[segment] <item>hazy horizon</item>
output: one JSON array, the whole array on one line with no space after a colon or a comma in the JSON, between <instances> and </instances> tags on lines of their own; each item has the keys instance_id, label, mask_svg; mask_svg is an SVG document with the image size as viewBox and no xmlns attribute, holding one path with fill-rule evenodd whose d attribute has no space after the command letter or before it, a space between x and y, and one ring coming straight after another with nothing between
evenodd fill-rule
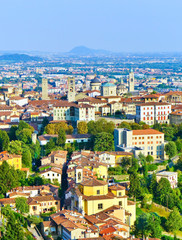
<instances>
[{"instance_id":1,"label":"hazy horizon","mask_svg":"<svg viewBox=\"0 0 182 240\"><path fill-rule=\"evenodd\" d=\"M87 0L88 1L80 0L38 0L27 1L21 0L8 0L0 3L1 11L0 20L1 28L0 51L11 52L21 51L26 52L67 52L78 46L84 46L94 49L102 49L114 52L133 53L168 53L181 53L182 49L181 38L182 38L181 25L181 12L182 2L178 0L171 1L157 0L148 1L144 0Z\"/></svg>"}]
</instances>

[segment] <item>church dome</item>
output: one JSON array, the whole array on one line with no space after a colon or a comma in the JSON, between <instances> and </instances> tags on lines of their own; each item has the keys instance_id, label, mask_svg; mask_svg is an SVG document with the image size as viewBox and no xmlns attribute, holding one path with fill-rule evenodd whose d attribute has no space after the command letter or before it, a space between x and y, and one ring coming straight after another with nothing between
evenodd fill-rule
<instances>
[{"instance_id":1,"label":"church dome","mask_svg":"<svg viewBox=\"0 0 182 240\"><path fill-rule=\"evenodd\" d=\"M96 77L91 81L91 85L93 83L100 83L99 79Z\"/></svg>"}]
</instances>

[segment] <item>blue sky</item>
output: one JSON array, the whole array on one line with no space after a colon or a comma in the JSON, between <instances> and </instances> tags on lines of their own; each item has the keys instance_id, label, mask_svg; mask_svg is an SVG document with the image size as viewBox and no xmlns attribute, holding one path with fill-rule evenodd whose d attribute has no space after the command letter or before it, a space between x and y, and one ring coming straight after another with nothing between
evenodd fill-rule
<instances>
[{"instance_id":1,"label":"blue sky","mask_svg":"<svg viewBox=\"0 0 182 240\"><path fill-rule=\"evenodd\" d=\"M16 50L63 52L69 50L76 46L83 45L92 48L99 49L103 49L120 52L166 52L177 51L182 52L182 0L0 0L0 50Z\"/></svg>"}]
</instances>

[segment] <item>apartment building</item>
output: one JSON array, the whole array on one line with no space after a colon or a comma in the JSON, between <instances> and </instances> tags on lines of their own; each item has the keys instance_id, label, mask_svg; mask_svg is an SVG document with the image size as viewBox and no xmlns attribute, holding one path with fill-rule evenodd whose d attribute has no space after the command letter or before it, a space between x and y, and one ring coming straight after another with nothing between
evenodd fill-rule
<instances>
[{"instance_id":1,"label":"apartment building","mask_svg":"<svg viewBox=\"0 0 182 240\"><path fill-rule=\"evenodd\" d=\"M172 172L162 171L164 172L160 172L156 174L157 182L159 182L161 178L165 178L168 179L169 183L170 181L171 188L177 188L178 184L178 173L176 172Z\"/></svg>"},{"instance_id":2,"label":"apartment building","mask_svg":"<svg viewBox=\"0 0 182 240\"><path fill-rule=\"evenodd\" d=\"M51 168L47 168L39 172L39 175L43 178L47 179L48 180L52 183L55 184L53 183L57 183L61 184L62 174L62 166L61 168L55 167L49 167Z\"/></svg>"},{"instance_id":3,"label":"apartment building","mask_svg":"<svg viewBox=\"0 0 182 240\"><path fill-rule=\"evenodd\" d=\"M10 154L6 151L2 151L4 152L0 152L0 164L1 166L3 162L6 161L9 165L13 167L17 170L17 169L20 170L22 169L22 157L23 156L14 154Z\"/></svg>"},{"instance_id":4,"label":"apartment building","mask_svg":"<svg viewBox=\"0 0 182 240\"><path fill-rule=\"evenodd\" d=\"M147 102L149 103L144 103L136 105L136 122L139 123L140 121L144 122L149 125L152 125L156 123L169 123L169 115L171 112L171 104L167 103L155 102Z\"/></svg>"},{"instance_id":5,"label":"apartment building","mask_svg":"<svg viewBox=\"0 0 182 240\"><path fill-rule=\"evenodd\" d=\"M118 150L128 152L133 152L136 158L140 153L141 153L145 155L145 156L149 155L153 156L154 159L165 159L166 157L164 150L164 144L165 146L164 137L164 133L158 131L153 129L137 130L130 130L123 128L119 128L121 129L115 129L114 132L114 136L115 150Z\"/></svg>"},{"instance_id":6,"label":"apartment building","mask_svg":"<svg viewBox=\"0 0 182 240\"><path fill-rule=\"evenodd\" d=\"M117 185L109 187L108 186L107 182L98 180L93 178L93 179L86 180L82 182L77 186L74 188L70 189L71 194L71 209L79 212L87 214L88 216L102 212L107 209L111 208L114 206L119 206L123 209L124 213L127 212L129 213L124 215L125 217L124 222L130 226L134 225L133 224L136 219L136 206L134 202L130 201L128 201L128 199L126 195L125 188L119 185ZM122 221L123 219L123 215L121 215L117 217L121 219ZM69 209L70 205L67 206Z\"/></svg>"},{"instance_id":7,"label":"apartment building","mask_svg":"<svg viewBox=\"0 0 182 240\"><path fill-rule=\"evenodd\" d=\"M66 164L67 156L67 151L59 150L55 151L52 151L48 156L41 159L41 165L48 165L52 163L56 164L57 165L64 165L65 162Z\"/></svg>"},{"instance_id":8,"label":"apartment building","mask_svg":"<svg viewBox=\"0 0 182 240\"><path fill-rule=\"evenodd\" d=\"M53 109L53 120L75 121L79 121L77 120L84 121L88 121L95 120L95 108L92 106L88 104L82 104L84 103L77 105L79 104L72 103L65 101L61 101L60 103L55 105Z\"/></svg>"}]
</instances>

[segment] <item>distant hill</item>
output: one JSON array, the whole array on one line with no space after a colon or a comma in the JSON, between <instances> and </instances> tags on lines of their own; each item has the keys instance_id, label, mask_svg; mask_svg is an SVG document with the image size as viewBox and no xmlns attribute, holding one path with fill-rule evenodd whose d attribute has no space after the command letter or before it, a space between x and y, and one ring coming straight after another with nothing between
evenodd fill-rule
<instances>
[{"instance_id":1,"label":"distant hill","mask_svg":"<svg viewBox=\"0 0 182 240\"><path fill-rule=\"evenodd\" d=\"M36 56L32 56L25 54L5 54L0 56L0 61L9 61L20 62L35 61L40 61L43 59L41 58Z\"/></svg>"},{"instance_id":2,"label":"distant hill","mask_svg":"<svg viewBox=\"0 0 182 240\"><path fill-rule=\"evenodd\" d=\"M81 56L86 55L104 55L111 54L111 52L106 50L96 49L86 48L88 47L83 46L79 46L74 48L69 52L69 54L74 55L83 55Z\"/></svg>"}]
</instances>

